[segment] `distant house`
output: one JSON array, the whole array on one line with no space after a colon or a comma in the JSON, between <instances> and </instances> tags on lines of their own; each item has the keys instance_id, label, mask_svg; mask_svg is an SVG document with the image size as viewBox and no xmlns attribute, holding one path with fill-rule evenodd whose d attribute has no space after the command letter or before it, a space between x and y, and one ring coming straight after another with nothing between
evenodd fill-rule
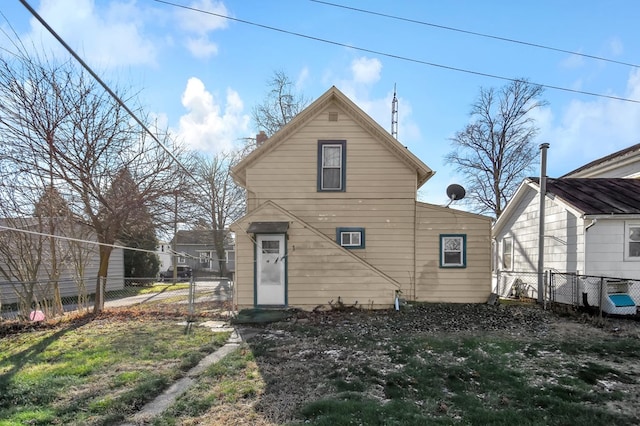
<instances>
[{"instance_id":1,"label":"distant house","mask_svg":"<svg viewBox=\"0 0 640 426\"><path fill-rule=\"evenodd\" d=\"M235 255L233 237L228 231L200 230L179 230L172 241L168 245L167 249L171 250L175 242L175 249L176 263L180 265L188 265L192 267L195 276L211 274L220 275L222 266L222 274L229 276L235 271ZM222 234L224 238L224 256L220 258L217 256L214 237L215 233ZM171 259L167 265L171 266Z\"/></svg>"},{"instance_id":2,"label":"distant house","mask_svg":"<svg viewBox=\"0 0 640 426\"><path fill-rule=\"evenodd\" d=\"M36 234L29 234L20 231L43 232L42 223L36 218L8 219L0 219L2 226L16 230L3 229L0 239L0 298L0 304L18 303L20 299L28 298L37 301L53 298L53 289L50 277L53 272L53 258L49 241ZM68 225L57 225L56 235L64 238L55 239L57 266L59 275L57 281L61 299L95 294L99 265L98 245L90 241L96 241L95 234L86 225L76 224L71 230ZM110 291L124 289L124 250L116 247L111 253L105 290ZM76 239L63 239L70 236Z\"/></svg>"},{"instance_id":3,"label":"distant house","mask_svg":"<svg viewBox=\"0 0 640 426\"><path fill-rule=\"evenodd\" d=\"M172 252L171 243L164 241L159 241L156 250L156 255L158 256L159 264L159 271L166 271L172 264Z\"/></svg>"},{"instance_id":4,"label":"distant house","mask_svg":"<svg viewBox=\"0 0 640 426\"><path fill-rule=\"evenodd\" d=\"M490 218L453 209L416 201L416 191L435 173L336 88L332 87L231 170L235 181L247 190L247 214L230 226L236 237L235 303L240 308L259 306L291 306L305 309L340 304L370 308L385 308L393 306L397 293L407 300L457 302L485 302L490 294Z\"/></svg>"}]
</instances>

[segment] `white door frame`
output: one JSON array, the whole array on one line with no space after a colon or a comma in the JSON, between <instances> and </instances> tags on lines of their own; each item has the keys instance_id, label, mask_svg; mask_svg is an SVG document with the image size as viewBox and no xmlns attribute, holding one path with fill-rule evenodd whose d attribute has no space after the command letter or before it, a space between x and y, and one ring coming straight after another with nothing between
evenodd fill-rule
<instances>
[{"instance_id":1,"label":"white door frame","mask_svg":"<svg viewBox=\"0 0 640 426\"><path fill-rule=\"evenodd\" d=\"M285 234L256 234L255 269L254 306L287 306L287 261L286 238Z\"/></svg>"}]
</instances>

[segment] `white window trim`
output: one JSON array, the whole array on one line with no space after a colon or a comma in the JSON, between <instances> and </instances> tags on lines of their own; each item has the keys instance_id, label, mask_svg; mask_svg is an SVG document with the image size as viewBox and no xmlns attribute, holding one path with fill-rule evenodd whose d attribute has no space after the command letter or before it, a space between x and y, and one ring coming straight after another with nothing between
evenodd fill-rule
<instances>
[{"instance_id":1,"label":"white window trim","mask_svg":"<svg viewBox=\"0 0 640 426\"><path fill-rule=\"evenodd\" d=\"M340 233L341 245L344 247L358 247L362 245L361 243L362 237L362 232L360 231L344 231ZM358 242L359 243L354 243L352 242L348 243L344 243L344 237L349 234L349 241L353 241L355 236L357 238Z\"/></svg>"},{"instance_id":2,"label":"white window trim","mask_svg":"<svg viewBox=\"0 0 640 426\"><path fill-rule=\"evenodd\" d=\"M327 169L337 169L339 172L339 186L336 188L329 188L325 187L324 178L324 173L321 174L322 177L321 188L324 191L337 191L341 190L343 186L342 179L342 166L343 168L342 159L342 153L343 147L339 144L335 144L327 143L322 145L322 152L321 167L323 172ZM325 152L325 148L339 148L339 166L324 166Z\"/></svg>"},{"instance_id":3,"label":"white window trim","mask_svg":"<svg viewBox=\"0 0 640 426\"><path fill-rule=\"evenodd\" d=\"M204 264L209 262L210 257L210 253L208 252L200 252L199 255L199 263Z\"/></svg>"},{"instance_id":4,"label":"white window trim","mask_svg":"<svg viewBox=\"0 0 640 426\"><path fill-rule=\"evenodd\" d=\"M631 256L630 252L629 247L631 241L629 237L630 237L631 228L640 228L640 221L630 221L625 223L624 246L624 260L626 261L635 262L640 261L640 256Z\"/></svg>"},{"instance_id":5,"label":"white window trim","mask_svg":"<svg viewBox=\"0 0 640 426\"><path fill-rule=\"evenodd\" d=\"M462 268L466 267L466 236L461 234L450 234L444 234L440 235L441 243L441 250L440 257L441 255L440 266L442 268ZM456 239L460 241L460 250L454 252L456 253L460 253L460 262L456 263L446 263L445 258L445 253L448 252L444 249L446 245L445 240Z\"/></svg>"},{"instance_id":6,"label":"white window trim","mask_svg":"<svg viewBox=\"0 0 640 426\"><path fill-rule=\"evenodd\" d=\"M232 253L234 254L234 259L232 260L235 260L235 250L226 250L225 253L225 259L226 263L228 263L230 262L229 258L229 254Z\"/></svg>"}]
</instances>

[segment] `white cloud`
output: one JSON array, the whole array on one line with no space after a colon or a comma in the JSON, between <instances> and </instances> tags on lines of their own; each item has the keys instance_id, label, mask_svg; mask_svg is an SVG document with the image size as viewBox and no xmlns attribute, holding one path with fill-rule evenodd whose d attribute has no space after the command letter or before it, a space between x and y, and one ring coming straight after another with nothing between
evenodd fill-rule
<instances>
[{"instance_id":1,"label":"white cloud","mask_svg":"<svg viewBox=\"0 0 640 426\"><path fill-rule=\"evenodd\" d=\"M218 45L208 37L209 33L217 30L226 28L228 24L227 20L223 18L206 12L227 16L229 12L223 3L209 0L201 0L190 3L190 7L197 10L190 10L180 9L176 14L178 21L178 26L188 34L185 43L188 50L197 58L207 58L218 53Z\"/></svg>"},{"instance_id":2,"label":"white cloud","mask_svg":"<svg viewBox=\"0 0 640 426\"><path fill-rule=\"evenodd\" d=\"M201 0L190 3L189 7L196 10L180 9L177 13L178 23L181 29L187 32L200 35L204 35L219 29L223 29L227 27L227 19L205 12L210 12L219 15L228 16L228 10L222 1Z\"/></svg>"},{"instance_id":3,"label":"white cloud","mask_svg":"<svg viewBox=\"0 0 640 426\"><path fill-rule=\"evenodd\" d=\"M217 54L218 50L217 44L213 43L205 36L193 38L188 38L185 43L187 48L191 53L194 57L198 58L205 59L213 55Z\"/></svg>"},{"instance_id":4,"label":"white cloud","mask_svg":"<svg viewBox=\"0 0 640 426\"><path fill-rule=\"evenodd\" d=\"M233 147L239 139L246 136L249 130L249 116L243 113L244 105L238 93L231 89L227 89L226 97L223 105L207 90L203 82L196 78L189 78L185 90L182 96L182 103L188 112L179 119L179 129L175 132L181 140L193 149L209 153L215 153L227 150Z\"/></svg>"},{"instance_id":5,"label":"white cloud","mask_svg":"<svg viewBox=\"0 0 640 426\"><path fill-rule=\"evenodd\" d=\"M361 58L354 59L351 64L351 69L353 76L353 80L355 83L369 85L379 81L382 68L382 63L377 58L373 58L359 57Z\"/></svg>"},{"instance_id":6,"label":"white cloud","mask_svg":"<svg viewBox=\"0 0 640 426\"><path fill-rule=\"evenodd\" d=\"M621 39L617 37L614 37L609 40L609 48L612 56L619 56L623 54L624 52L624 47L623 43Z\"/></svg>"},{"instance_id":7,"label":"white cloud","mask_svg":"<svg viewBox=\"0 0 640 426\"><path fill-rule=\"evenodd\" d=\"M541 129L540 142L549 142L551 146L549 152L549 176L559 176L593 160L640 142L640 104L602 98L588 101L573 100L555 122L549 111L542 114L538 124ZM626 93L622 97L640 100L640 70L635 70L629 76Z\"/></svg>"},{"instance_id":8,"label":"white cloud","mask_svg":"<svg viewBox=\"0 0 640 426\"><path fill-rule=\"evenodd\" d=\"M158 50L142 31L145 26L144 18L151 19L151 12L138 6L133 2L109 2L105 7L100 7L91 0L66 0L63 8L58 0L44 0L41 4L38 12L61 37L91 64L103 67L115 67L126 65L154 64ZM55 53L63 50L49 35L34 17L31 21L31 33L24 37L34 39L37 46L47 42Z\"/></svg>"}]
</instances>

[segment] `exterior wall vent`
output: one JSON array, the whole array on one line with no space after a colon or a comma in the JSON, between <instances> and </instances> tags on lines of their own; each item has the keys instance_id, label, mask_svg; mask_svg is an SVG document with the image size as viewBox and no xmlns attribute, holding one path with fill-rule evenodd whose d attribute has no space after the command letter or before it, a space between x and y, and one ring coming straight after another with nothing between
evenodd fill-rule
<instances>
[{"instance_id":1,"label":"exterior wall vent","mask_svg":"<svg viewBox=\"0 0 640 426\"><path fill-rule=\"evenodd\" d=\"M329 112L329 121L336 122L338 121L338 112Z\"/></svg>"}]
</instances>

